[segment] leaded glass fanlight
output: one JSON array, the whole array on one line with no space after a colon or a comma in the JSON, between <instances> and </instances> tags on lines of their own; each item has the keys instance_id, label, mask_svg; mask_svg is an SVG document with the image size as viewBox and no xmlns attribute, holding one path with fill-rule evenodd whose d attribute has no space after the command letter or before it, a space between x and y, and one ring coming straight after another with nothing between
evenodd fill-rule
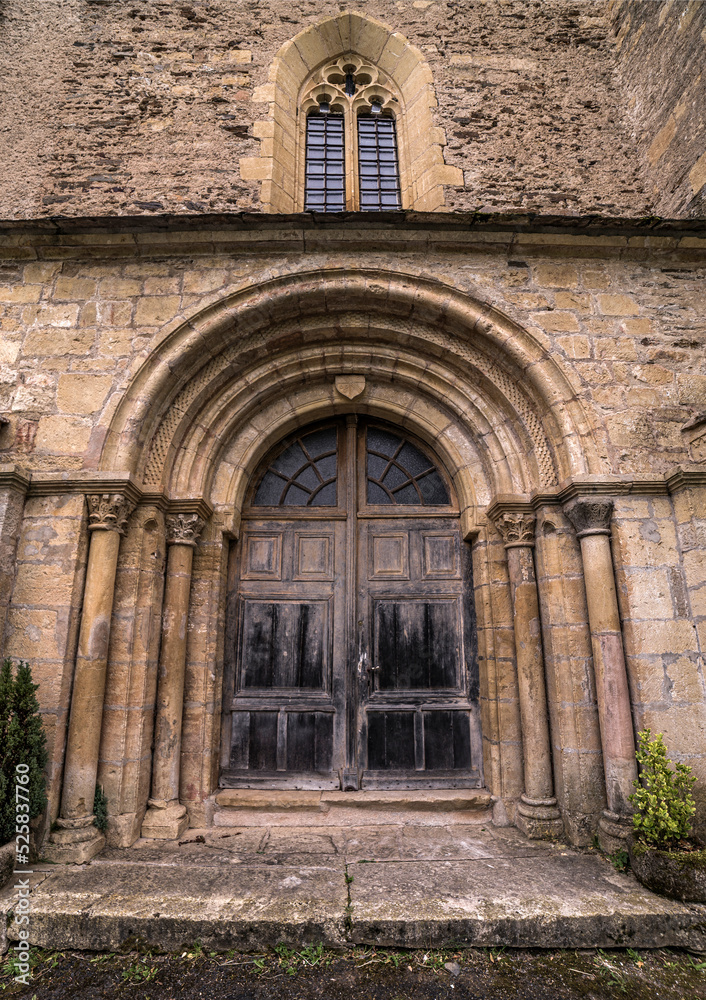
<instances>
[{"instance_id":1,"label":"leaded glass fanlight","mask_svg":"<svg viewBox=\"0 0 706 1000\"><path fill-rule=\"evenodd\" d=\"M297 438L286 447L269 465L258 485L252 502L254 506L337 506L337 433L336 426L319 429Z\"/></svg>"}]
</instances>

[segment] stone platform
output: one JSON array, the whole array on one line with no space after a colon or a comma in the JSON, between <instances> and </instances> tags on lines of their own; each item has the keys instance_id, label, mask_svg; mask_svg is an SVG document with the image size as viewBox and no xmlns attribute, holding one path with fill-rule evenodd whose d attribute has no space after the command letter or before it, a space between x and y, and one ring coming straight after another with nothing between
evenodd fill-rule
<instances>
[{"instance_id":1,"label":"stone platform","mask_svg":"<svg viewBox=\"0 0 706 1000\"><path fill-rule=\"evenodd\" d=\"M34 865L30 942L51 949L120 950L141 942L155 949L176 950L198 941L210 950L263 949L281 942L293 947L320 942L339 949L358 944L410 947L454 945L532 947L683 947L696 951L706 951L706 907L675 903L650 894L629 874L620 874L598 853L529 841L516 830L475 823L420 826L398 822L384 825L332 826L268 825L188 830L181 843L142 840L129 849L107 849L86 865ZM6 912L12 906L12 893L6 889L0 908ZM17 938L11 920L7 937Z\"/></svg>"}]
</instances>

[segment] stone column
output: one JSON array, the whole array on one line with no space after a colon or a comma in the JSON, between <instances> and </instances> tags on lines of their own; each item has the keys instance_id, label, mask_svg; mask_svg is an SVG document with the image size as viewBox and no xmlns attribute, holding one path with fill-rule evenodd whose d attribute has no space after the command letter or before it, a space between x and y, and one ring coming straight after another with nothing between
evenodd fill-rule
<instances>
[{"instance_id":1,"label":"stone column","mask_svg":"<svg viewBox=\"0 0 706 1000\"><path fill-rule=\"evenodd\" d=\"M493 520L505 543L513 606L515 642L524 765L524 790L517 807L516 825L532 839L557 838L563 836L563 825L554 792L539 604L533 554L535 517L533 511L501 511L493 515Z\"/></svg>"},{"instance_id":2,"label":"stone column","mask_svg":"<svg viewBox=\"0 0 706 1000\"><path fill-rule=\"evenodd\" d=\"M105 838L94 825L93 807L97 775L110 628L120 539L134 505L121 493L88 496L90 542L77 654L72 693L62 790L61 811L44 853L50 860L83 862L97 854L105 844Z\"/></svg>"},{"instance_id":3,"label":"stone column","mask_svg":"<svg viewBox=\"0 0 706 1000\"><path fill-rule=\"evenodd\" d=\"M168 549L159 668L152 773L152 790L141 832L144 838L176 839L182 835L189 822L186 807L179 802L179 786L184 683L187 646L187 632L193 553L199 535L205 522L194 512L167 516L167 537Z\"/></svg>"},{"instance_id":4,"label":"stone column","mask_svg":"<svg viewBox=\"0 0 706 1000\"><path fill-rule=\"evenodd\" d=\"M610 523L614 501L603 497L573 499L564 509L580 541L591 635L607 801L608 807L599 819L599 841L604 851L610 853L624 846L630 827L631 807L627 798L633 791L632 783L637 777L634 736L628 683L610 543Z\"/></svg>"}]
</instances>

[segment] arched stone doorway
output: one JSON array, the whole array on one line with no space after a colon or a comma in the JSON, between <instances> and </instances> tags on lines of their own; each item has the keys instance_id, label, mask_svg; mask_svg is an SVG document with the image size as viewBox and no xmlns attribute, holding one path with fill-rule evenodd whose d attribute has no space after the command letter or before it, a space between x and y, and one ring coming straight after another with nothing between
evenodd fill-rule
<instances>
[{"instance_id":1,"label":"arched stone doorway","mask_svg":"<svg viewBox=\"0 0 706 1000\"><path fill-rule=\"evenodd\" d=\"M287 274L240 287L166 333L94 434L96 462L88 503L113 502L117 511L138 503L109 583L114 625L100 654L106 689L100 756L78 781L71 753L82 748L79 724L68 733L63 822L72 822L98 774L129 842L144 813L174 814L163 835L179 836L187 819L196 826L211 822L225 745L222 731L226 627L230 551L238 542L256 472L286 434L303 434L313 421L385 420L417 443L447 475L465 543L472 541L474 605L476 609L484 784L495 797L499 821L515 822L539 836L556 830L559 808L571 839L585 844L607 799L603 775L621 761L622 747L601 738L595 688L624 673L622 653L606 666L600 642L603 624L586 606L583 549L601 548L588 566L603 584L612 580L608 527L612 503L591 501L592 494L606 489L600 440L563 368L529 332L473 296L424 275L327 269ZM132 682L157 691L156 722L147 697L138 714L118 704L119 658L140 600L162 627L148 648L129 649ZM131 781L131 763L115 768L116 746L149 745L154 721L154 752L142 754L139 781ZM100 542L118 515L93 523L88 569L106 573ZM606 825L621 821L622 784L611 777ZM155 566L163 543L167 549L163 591ZM87 684L74 685L72 703L78 704ZM82 631L91 635L91 616L83 614ZM101 727L97 700L92 725ZM630 707L625 681L621 705Z\"/></svg>"},{"instance_id":2,"label":"arched stone doorway","mask_svg":"<svg viewBox=\"0 0 706 1000\"><path fill-rule=\"evenodd\" d=\"M225 648L224 717L220 783L222 787L359 788L469 787L482 784L477 647L469 546L461 541L459 508L450 478L439 457L404 430L377 420L353 415L303 428L281 442L259 467L244 505L240 539L232 553Z\"/></svg>"}]
</instances>

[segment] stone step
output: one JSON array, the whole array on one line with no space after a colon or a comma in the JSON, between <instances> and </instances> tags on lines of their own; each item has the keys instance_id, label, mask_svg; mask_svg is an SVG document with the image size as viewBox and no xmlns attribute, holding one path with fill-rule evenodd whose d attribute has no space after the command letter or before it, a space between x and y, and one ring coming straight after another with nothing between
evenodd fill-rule
<instances>
[{"instance_id":1,"label":"stone step","mask_svg":"<svg viewBox=\"0 0 706 1000\"><path fill-rule=\"evenodd\" d=\"M298 825L377 825L413 821L420 825L446 825L450 823L490 822L493 797L486 789L423 790L364 790L353 792L331 791L296 791L253 789L222 789L213 798L213 821L215 826L290 825L295 814Z\"/></svg>"},{"instance_id":2,"label":"stone step","mask_svg":"<svg viewBox=\"0 0 706 1000\"><path fill-rule=\"evenodd\" d=\"M448 946L561 948L676 947L697 951L706 950L706 907L661 899L640 886L632 875L617 873L606 860L592 852L571 852L539 844L521 848L512 839L504 849L489 830L476 845L479 858L347 863L344 857L312 857L304 864L260 857L247 859L218 852L210 844L158 845L153 858L150 848L109 851L85 865L62 865L35 871L30 899L29 943L45 948L113 951L140 946L178 952L198 941L207 949L256 951L282 944L298 948L311 943L346 949L355 945L423 948ZM0 892L0 917L17 907L15 897ZM7 933L10 943L18 940L20 929L10 916Z\"/></svg>"}]
</instances>

